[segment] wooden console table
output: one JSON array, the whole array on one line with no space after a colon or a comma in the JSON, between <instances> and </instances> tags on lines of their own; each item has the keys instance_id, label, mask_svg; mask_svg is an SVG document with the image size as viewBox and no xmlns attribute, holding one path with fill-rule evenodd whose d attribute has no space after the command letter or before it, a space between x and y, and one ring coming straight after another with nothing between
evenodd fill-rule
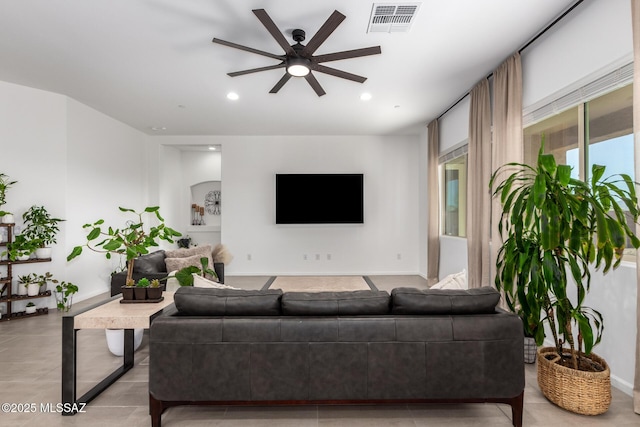
<instances>
[{"instance_id":1,"label":"wooden console table","mask_svg":"<svg viewBox=\"0 0 640 427\"><path fill-rule=\"evenodd\" d=\"M81 311L66 315L62 318L62 402L65 408L73 408L68 411L63 411L61 415L75 415L78 403L87 404L134 366L134 329L148 329L154 318L162 313L165 308L173 304L173 292L163 292L164 300L156 303L120 304L122 296L118 295L105 302L98 303ZM76 376L77 346L77 332L81 329L124 329L124 348L123 365L109 375L81 397L77 398L77 380Z\"/></svg>"}]
</instances>

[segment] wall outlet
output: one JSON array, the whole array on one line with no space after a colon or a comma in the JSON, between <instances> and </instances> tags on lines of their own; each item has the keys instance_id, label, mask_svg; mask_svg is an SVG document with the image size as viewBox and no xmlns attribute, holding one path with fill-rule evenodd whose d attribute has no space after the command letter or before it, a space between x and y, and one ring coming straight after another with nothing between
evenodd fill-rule
<instances>
[{"instance_id":1,"label":"wall outlet","mask_svg":"<svg viewBox=\"0 0 640 427\"><path fill-rule=\"evenodd\" d=\"M402 258L402 257L401 253L397 253L397 260L401 260Z\"/></svg>"},{"instance_id":2,"label":"wall outlet","mask_svg":"<svg viewBox=\"0 0 640 427\"><path fill-rule=\"evenodd\" d=\"M315 258L317 262L318 261L320 260L320 254L315 254Z\"/></svg>"},{"instance_id":3,"label":"wall outlet","mask_svg":"<svg viewBox=\"0 0 640 427\"><path fill-rule=\"evenodd\" d=\"M328 260L329 262L332 258L332 255L330 253L326 255L327 262Z\"/></svg>"},{"instance_id":4,"label":"wall outlet","mask_svg":"<svg viewBox=\"0 0 640 427\"><path fill-rule=\"evenodd\" d=\"M303 254L303 260L306 260L304 261L308 260L308 255L307 254Z\"/></svg>"},{"instance_id":5,"label":"wall outlet","mask_svg":"<svg viewBox=\"0 0 640 427\"><path fill-rule=\"evenodd\" d=\"M252 256L251 254L247 254L247 261L251 261L252 260Z\"/></svg>"}]
</instances>

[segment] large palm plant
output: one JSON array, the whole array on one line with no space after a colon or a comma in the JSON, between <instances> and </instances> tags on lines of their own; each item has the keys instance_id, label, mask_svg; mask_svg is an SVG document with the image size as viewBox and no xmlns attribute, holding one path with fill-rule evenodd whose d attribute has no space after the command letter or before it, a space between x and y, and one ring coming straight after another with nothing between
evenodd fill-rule
<instances>
[{"instance_id":1,"label":"large palm plant","mask_svg":"<svg viewBox=\"0 0 640 427\"><path fill-rule=\"evenodd\" d=\"M545 153L541 147L536 168L524 164L511 163L499 168L493 175L490 184L494 197L500 197L503 208L499 230L502 241L497 260L496 286L503 291L509 308L520 314L527 330L533 331L537 344L541 345L545 337L544 322L549 324L558 355L563 358L566 344L571 350L571 367L578 369L579 353L589 354L602 337L603 319L599 312L583 305L591 283L591 266L602 267L604 273L619 266L628 238L634 248L640 247L640 241L626 221L629 215L636 223L640 214L634 181L628 175L622 174L604 179L605 166L593 165L589 183L571 178L571 166L557 165L553 156ZM575 295L569 284L571 277L576 284Z\"/></svg>"}]
</instances>

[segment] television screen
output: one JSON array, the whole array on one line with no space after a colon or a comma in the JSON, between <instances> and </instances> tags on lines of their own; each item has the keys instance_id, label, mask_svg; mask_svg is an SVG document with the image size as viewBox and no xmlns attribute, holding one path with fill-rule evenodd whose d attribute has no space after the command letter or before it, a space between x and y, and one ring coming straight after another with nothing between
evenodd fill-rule
<instances>
[{"instance_id":1,"label":"television screen","mask_svg":"<svg viewBox=\"0 0 640 427\"><path fill-rule=\"evenodd\" d=\"M276 174L276 224L359 224L364 223L364 181L363 174Z\"/></svg>"}]
</instances>

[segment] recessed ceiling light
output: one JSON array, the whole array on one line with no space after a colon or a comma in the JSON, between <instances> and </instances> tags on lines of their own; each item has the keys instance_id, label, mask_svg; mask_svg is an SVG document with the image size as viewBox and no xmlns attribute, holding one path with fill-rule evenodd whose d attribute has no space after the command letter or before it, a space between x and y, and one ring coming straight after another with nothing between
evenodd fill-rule
<instances>
[{"instance_id":1,"label":"recessed ceiling light","mask_svg":"<svg viewBox=\"0 0 640 427\"><path fill-rule=\"evenodd\" d=\"M233 92L229 92L227 95L227 98L230 100L237 100L239 99L239 95L237 93Z\"/></svg>"},{"instance_id":2,"label":"recessed ceiling light","mask_svg":"<svg viewBox=\"0 0 640 427\"><path fill-rule=\"evenodd\" d=\"M372 96L370 93L369 93L366 92L361 94L360 99L363 101L367 101L371 100Z\"/></svg>"},{"instance_id":3,"label":"recessed ceiling light","mask_svg":"<svg viewBox=\"0 0 640 427\"><path fill-rule=\"evenodd\" d=\"M168 128L164 127L155 126L150 128L152 129L150 130L155 131L163 131L167 129Z\"/></svg>"},{"instance_id":4,"label":"recessed ceiling light","mask_svg":"<svg viewBox=\"0 0 640 427\"><path fill-rule=\"evenodd\" d=\"M215 151L216 149L216 147L214 146L209 146L208 149L212 151Z\"/></svg>"}]
</instances>

